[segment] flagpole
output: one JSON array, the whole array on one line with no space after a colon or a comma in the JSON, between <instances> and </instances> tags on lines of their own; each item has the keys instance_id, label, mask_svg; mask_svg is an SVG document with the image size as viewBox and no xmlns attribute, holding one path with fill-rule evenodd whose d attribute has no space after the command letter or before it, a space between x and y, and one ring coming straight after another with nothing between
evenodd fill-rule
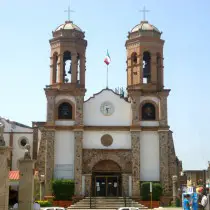
<instances>
[{"instance_id":1,"label":"flagpole","mask_svg":"<svg viewBox=\"0 0 210 210\"><path fill-rule=\"evenodd\" d=\"M108 64L107 67L107 82L106 89L108 89Z\"/></svg>"}]
</instances>

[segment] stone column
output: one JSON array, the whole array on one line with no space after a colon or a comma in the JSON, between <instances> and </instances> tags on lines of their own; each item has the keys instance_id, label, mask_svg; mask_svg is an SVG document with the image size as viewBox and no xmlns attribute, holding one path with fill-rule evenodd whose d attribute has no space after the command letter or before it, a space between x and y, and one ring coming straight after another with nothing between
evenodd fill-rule
<instances>
[{"instance_id":1,"label":"stone column","mask_svg":"<svg viewBox=\"0 0 210 210\"><path fill-rule=\"evenodd\" d=\"M77 68L78 64L77 59L77 54L76 53L72 53L71 56L72 61L71 59L71 65L72 69L70 70L72 70L71 77L71 83L76 84L77 80Z\"/></svg>"},{"instance_id":2,"label":"stone column","mask_svg":"<svg viewBox=\"0 0 210 210\"><path fill-rule=\"evenodd\" d=\"M3 135L4 131L4 125L0 123L0 166L1 170L0 175L0 210L8 210L9 194L9 161L11 149L10 148L5 146L5 143Z\"/></svg>"},{"instance_id":3,"label":"stone column","mask_svg":"<svg viewBox=\"0 0 210 210\"><path fill-rule=\"evenodd\" d=\"M83 131L74 131L75 145L75 153L74 166L74 170L75 188L75 195L80 195L82 192L82 147L83 135Z\"/></svg>"},{"instance_id":4,"label":"stone column","mask_svg":"<svg viewBox=\"0 0 210 210\"><path fill-rule=\"evenodd\" d=\"M58 81L56 82L60 83L63 83L64 81L64 72L63 57L63 53L61 52L58 56L58 61L57 66L58 64L57 68L58 74L58 79L57 77Z\"/></svg>"},{"instance_id":5,"label":"stone column","mask_svg":"<svg viewBox=\"0 0 210 210\"><path fill-rule=\"evenodd\" d=\"M30 152L30 145L26 144L28 145L25 146L26 150L23 160L20 160L19 168L20 170L19 192L18 194L19 196L18 201L19 209L22 210L33 210L33 206L34 182L34 171L35 161L31 159Z\"/></svg>"},{"instance_id":6,"label":"stone column","mask_svg":"<svg viewBox=\"0 0 210 210\"><path fill-rule=\"evenodd\" d=\"M140 132L138 131L131 131L131 136L132 154L132 196L135 197L139 197L140 195L139 180L140 182Z\"/></svg>"},{"instance_id":7,"label":"stone column","mask_svg":"<svg viewBox=\"0 0 210 210\"><path fill-rule=\"evenodd\" d=\"M175 205L176 204L177 190L177 179L178 179L176 175L174 175L173 177L172 175L173 189L173 204Z\"/></svg>"},{"instance_id":8,"label":"stone column","mask_svg":"<svg viewBox=\"0 0 210 210\"><path fill-rule=\"evenodd\" d=\"M168 194L169 192L169 161L168 146L168 131L159 131L159 145L160 169L160 181L163 188L163 192L164 194Z\"/></svg>"},{"instance_id":9,"label":"stone column","mask_svg":"<svg viewBox=\"0 0 210 210\"><path fill-rule=\"evenodd\" d=\"M0 165L1 169L0 176L0 210L8 210L9 188L9 160L8 162L11 149L8 147L1 145L0 146Z\"/></svg>"},{"instance_id":10,"label":"stone column","mask_svg":"<svg viewBox=\"0 0 210 210\"><path fill-rule=\"evenodd\" d=\"M52 178L53 180L54 170L54 149L55 135L55 131L49 129L44 131L45 133L46 142L45 151L45 195L50 195L52 194L51 183Z\"/></svg>"},{"instance_id":11,"label":"stone column","mask_svg":"<svg viewBox=\"0 0 210 210\"><path fill-rule=\"evenodd\" d=\"M143 57L140 53L139 58L139 71L140 69L139 76L139 81L138 79L139 84L142 84L143 82Z\"/></svg>"},{"instance_id":12,"label":"stone column","mask_svg":"<svg viewBox=\"0 0 210 210\"><path fill-rule=\"evenodd\" d=\"M92 185L92 174L85 174L85 196L89 196L91 194L92 196L92 190L93 192Z\"/></svg>"},{"instance_id":13,"label":"stone column","mask_svg":"<svg viewBox=\"0 0 210 210\"><path fill-rule=\"evenodd\" d=\"M157 59L156 61L157 57L156 59L156 53L152 53L151 60L151 82L155 83L159 82L157 80Z\"/></svg>"},{"instance_id":14,"label":"stone column","mask_svg":"<svg viewBox=\"0 0 210 210\"><path fill-rule=\"evenodd\" d=\"M123 172L122 177L122 195L129 196L129 175L128 174L124 174Z\"/></svg>"},{"instance_id":15,"label":"stone column","mask_svg":"<svg viewBox=\"0 0 210 210\"><path fill-rule=\"evenodd\" d=\"M85 57L83 54L80 58L80 70L79 68L80 74L80 83L81 85L85 85L85 70L86 72L85 61L86 63Z\"/></svg>"}]
</instances>

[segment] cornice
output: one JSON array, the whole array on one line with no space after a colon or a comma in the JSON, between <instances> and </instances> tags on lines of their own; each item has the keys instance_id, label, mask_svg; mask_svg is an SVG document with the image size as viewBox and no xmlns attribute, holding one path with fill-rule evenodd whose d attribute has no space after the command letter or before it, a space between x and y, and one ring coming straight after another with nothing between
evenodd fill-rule
<instances>
[{"instance_id":1,"label":"cornice","mask_svg":"<svg viewBox=\"0 0 210 210\"><path fill-rule=\"evenodd\" d=\"M45 125L44 127L45 129L60 130L77 131L113 131L149 131L169 131L170 126L141 126L137 125L125 126L83 126L85 125L77 126L69 126Z\"/></svg>"}]
</instances>

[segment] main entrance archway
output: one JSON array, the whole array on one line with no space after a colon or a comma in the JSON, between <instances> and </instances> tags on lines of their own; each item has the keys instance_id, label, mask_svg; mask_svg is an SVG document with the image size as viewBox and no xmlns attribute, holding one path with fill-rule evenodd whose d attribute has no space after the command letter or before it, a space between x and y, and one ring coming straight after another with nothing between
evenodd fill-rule
<instances>
[{"instance_id":1,"label":"main entrance archway","mask_svg":"<svg viewBox=\"0 0 210 210\"><path fill-rule=\"evenodd\" d=\"M115 162L111 160L103 160L101 161L100 161L93 167L92 172L92 194L95 196L111 196L109 197L117 196L121 196L122 192L122 188L121 181L122 180L121 175L121 169L119 165Z\"/></svg>"}]
</instances>

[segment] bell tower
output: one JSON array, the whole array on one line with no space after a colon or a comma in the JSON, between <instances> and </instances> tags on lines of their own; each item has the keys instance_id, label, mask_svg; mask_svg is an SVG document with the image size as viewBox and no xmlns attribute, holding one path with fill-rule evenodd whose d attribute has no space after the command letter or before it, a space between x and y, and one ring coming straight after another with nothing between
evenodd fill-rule
<instances>
[{"instance_id":1,"label":"bell tower","mask_svg":"<svg viewBox=\"0 0 210 210\"><path fill-rule=\"evenodd\" d=\"M125 44L127 52L127 89L129 97L133 99L132 101L136 104L133 109L132 125L139 124L139 122L143 120L143 116L147 115L141 110L144 104L140 102L143 101L143 96L149 96L154 98L152 99L160 102L153 105L150 103L146 105L145 109L149 110L154 110L153 117L149 116L147 120L152 120L159 121L160 125L167 126L167 97L170 91L171 90L164 89L163 56L163 52L164 40L161 39L161 32L154 26L147 21L141 21L140 24L136 25L129 33Z\"/></svg>"},{"instance_id":2,"label":"bell tower","mask_svg":"<svg viewBox=\"0 0 210 210\"><path fill-rule=\"evenodd\" d=\"M128 40L126 41L127 57L127 84L128 90L133 89L144 91L160 91L164 88L163 79L163 48L164 42L161 38L161 32L154 26L148 23L148 21L142 21L141 23L134 27L128 35Z\"/></svg>"},{"instance_id":3,"label":"bell tower","mask_svg":"<svg viewBox=\"0 0 210 210\"><path fill-rule=\"evenodd\" d=\"M75 124L82 124L82 116L80 113L80 119L78 118L77 109L78 107L76 103L79 99L81 104L83 103L86 90L85 87L86 56L87 41L85 39L85 33L76 25L71 21L66 21L65 23L59 26L56 30L52 32L53 38L49 41L51 46L50 67L50 85L46 86L45 91L48 100L47 111L47 125L54 125L56 120L60 119L64 120L70 120L75 121ZM60 104L56 105L55 97L58 97L60 94L59 98L63 97L63 103L65 100L65 104L59 108ZM64 100L64 95L67 95L73 97L72 99Z\"/></svg>"},{"instance_id":4,"label":"bell tower","mask_svg":"<svg viewBox=\"0 0 210 210\"><path fill-rule=\"evenodd\" d=\"M60 177L60 174L67 170L69 171L68 175L70 179L75 179L75 196L82 192L81 186L82 180L82 153L83 127L83 107L85 91L86 53L87 42L85 39L85 33L70 20L56 28L56 30L52 32L52 38L49 42L51 47L50 66L50 84L44 89L47 99L47 116L46 123L42 131L41 144L40 149L39 166L40 173L45 174L45 191L46 195L51 195L51 188L50 184L53 177ZM69 153L74 157L65 159L65 165L59 158L59 148L62 148L63 144L74 145L69 147Z\"/></svg>"},{"instance_id":5,"label":"bell tower","mask_svg":"<svg viewBox=\"0 0 210 210\"><path fill-rule=\"evenodd\" d=\"M170 140L170 133L168 124L167 109L167 100L170 90L168 89L164 89L163 56L163 52L164 40L161 39L162 32L148 22L144 20L134 27L129 33L125 44L127 52L127 87L128 95L132 103L132 117L131 132L132 150L133 158L136 158L136 162L133 166L133 171L137 172L133 174L133 194L138 193L138 189L135 189L136 180L147 181L144 174L145 168L150 166L144 164L144 159L148 158L145 154L141 154L141 142L145 142L146 137L154 142L158 142L156 147L154 147L148 143L148 147L153 147L157 156L153 161L154 165L151 165L149 170L153 170L155 166L159 166L153 179L161 182L164 190L164 194L167 194L171 188L170 178L172 169L169 167L172 156L170 156L168 147Z\"/></svg>"},{"instance_id":6,"label":"bell tower","mask_svg":"<svg viewBox=\"0 0 210 210\"><path fill-rule=\"evenodd\" d=\"M84 32L77 26L71 21L66 21L64 25L59 26L53 33L52 31L53 37L50 41L51 49L51 67L50 65L51 70L51 74L50 85L55 86L59 84L65 85L65 87L73 87L73 86L81 88L85 88L85 54L87 42L84 38Z\"/></svg>"}]
</instances>

